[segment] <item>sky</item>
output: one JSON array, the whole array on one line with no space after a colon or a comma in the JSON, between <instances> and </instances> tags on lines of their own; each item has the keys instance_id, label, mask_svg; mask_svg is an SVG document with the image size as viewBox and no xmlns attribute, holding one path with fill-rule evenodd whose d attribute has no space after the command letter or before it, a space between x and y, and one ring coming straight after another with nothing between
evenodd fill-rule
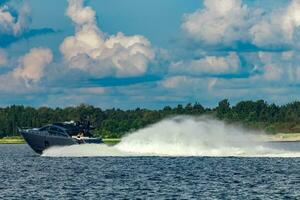
<instances>
[{"instance_id":1,"label":"sky","mask_svg":"<svg viewBox=\"0 0 300 200\"><path fill-rule=\"evenodd\" d=\"M300 78L300 0L137 0L0 0L0 106L7 106L15 104L38 107L43 106L58 107L75 106L83 103L106 108L132 109L138 107L153 109L198 102L205 106L213 107L223 99L228 99L233 104L245 100L255 100L264 99L269 103L284 104L299 100Z\"/></svg>"}]
</instances>

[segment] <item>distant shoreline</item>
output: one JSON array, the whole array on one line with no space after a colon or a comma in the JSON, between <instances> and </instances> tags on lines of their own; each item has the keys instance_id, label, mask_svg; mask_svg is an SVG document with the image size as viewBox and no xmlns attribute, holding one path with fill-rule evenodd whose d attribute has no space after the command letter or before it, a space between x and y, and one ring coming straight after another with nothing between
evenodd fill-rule
<instances>
[{"instance_id":1,"label":"distant shoreline","mask_svg":"<svg viewBox=\"0 0 300 200\"><path fill-rule=\"evenodd\" d=\"M265 140L267 141L274 142L300 142L300 133L278 133L274 135L269 135L265 136Z\"/></svg>"},{"instance_id":2,"label":"distant shoreline","mask_svg":"<svg viewBox=\"0 0 300 200\"><path fill-rule=\"evenodd\" d=\"M270 135L263 135L259 140L259 141L268 142L300 142L300 133L276 133L278 134ZM24 144L26 143L24 139L22 137L18 136L12 136L8 137L0 138L0 144ZM113 145L118 143L122 140L118 138L107 138L102 141L106 144Z\"/></svg>"},{"instance_id":3,"label":"distant shoreline","mask_svg":"<svg viewBox=\"0 0 300 200\"><path fill-rule=\"evenodd\" d=\"M18 136L10 136L6 137L0 138L0 144L22 144L26 143L25 141L22 137Z\"/></svg>"},{"instance_id":4,"label":"distant shoreline","mask_svg":"<svg viewBox=\"0 0 300 200\"><path fill-rule=\"evenodd\" d=\"M0 138L0 144L24 144L26 143L24 139L22 137L18 136L12 136L10 137L6 137ZM105 138L107 139L102 139L105 144L116 144L120 142L121 140L122 139L109 138Z\"/></svg>"}]
</instances>

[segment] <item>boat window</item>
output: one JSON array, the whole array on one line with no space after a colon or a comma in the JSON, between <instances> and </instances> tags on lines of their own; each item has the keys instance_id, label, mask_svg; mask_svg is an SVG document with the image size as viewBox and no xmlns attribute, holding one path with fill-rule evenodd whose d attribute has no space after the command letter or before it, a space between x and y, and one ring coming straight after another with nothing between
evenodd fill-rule
<instances>
[{"instance_id":1,"label":"boat window","mask_svg":"<svg viewBox=\"0 0 300 200\"><path fill-rule=\"evenodd\" d=\"M51 126L49 132L50 135L56 136L67 137L63 130L57 127Z\"/></svg>"},{"instance_id":2,"label":"boat window","mask_svg":"<svg viewBox=\"0 0 300 200\"><path fill-rule=\"evenodd\" d=\"M41 128L40 127L40 131L47 131L49 127L50 126L45 126Z\"/></svg>"}]
</instances>

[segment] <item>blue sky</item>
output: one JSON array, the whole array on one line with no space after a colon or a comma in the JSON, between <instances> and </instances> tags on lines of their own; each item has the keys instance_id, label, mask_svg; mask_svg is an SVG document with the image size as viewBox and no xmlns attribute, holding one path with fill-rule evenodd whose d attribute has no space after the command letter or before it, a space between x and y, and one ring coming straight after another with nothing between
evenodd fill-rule
<instances>
[{"instance_id":1,"label":"blue sky","mask_svg":"<svg viewBox=\"0 0 300 200\"><path fill-rule=\"evenodd\" d=\"M299 99L300 71L299 39L300 35L300 0L187 0L110 0L85 0L30 0L24 1L18 0L0 1L0 106L22 104L37 107L41 106L62 107L85 103L106 108L118 107L127 109L136 107L161 108L165 106L198 102L206 106L215 106L217 102L225 98L229 99L232 104L242 100L251 100L264 99L271 103L283 104Z\"/></svg>"}]
</instances>

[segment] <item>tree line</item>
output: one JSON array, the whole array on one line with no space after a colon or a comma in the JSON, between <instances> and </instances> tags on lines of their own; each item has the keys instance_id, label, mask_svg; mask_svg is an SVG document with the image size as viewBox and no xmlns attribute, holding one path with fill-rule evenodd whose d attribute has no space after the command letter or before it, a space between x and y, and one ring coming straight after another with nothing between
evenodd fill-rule
<instances>
[{"instance_id":1,"label":"tree line","mask_svg":"<svg viewBox=\"0 0 300 200\"><path fill-rule=\"evenodd\" d=\"M38 127L55 122L88 120L92 123L95 128L94 133L96 136L100 136L104 138L118 138L127 133L147 126L168 117L179 115L190 115L195 116L208 115L225 121L229 123L240 123L248 127L256 129L262 129L271 134L278 132L300 132L300 102L294 102L284 105L268 104L265 100L251 101L242 101L232 106L227 99L219 102L215 108L205 108L199 103L183 105L178 105L174 107L167 106L162 109L153 110L149 109L138 108L130 110L112 109L101 110L101 108L83 104L75 107L57 108L42 107L38 108L15 105L0 108L0 137L11 136L18 135L17 127Z\"/></svg>"}]
</instances>

